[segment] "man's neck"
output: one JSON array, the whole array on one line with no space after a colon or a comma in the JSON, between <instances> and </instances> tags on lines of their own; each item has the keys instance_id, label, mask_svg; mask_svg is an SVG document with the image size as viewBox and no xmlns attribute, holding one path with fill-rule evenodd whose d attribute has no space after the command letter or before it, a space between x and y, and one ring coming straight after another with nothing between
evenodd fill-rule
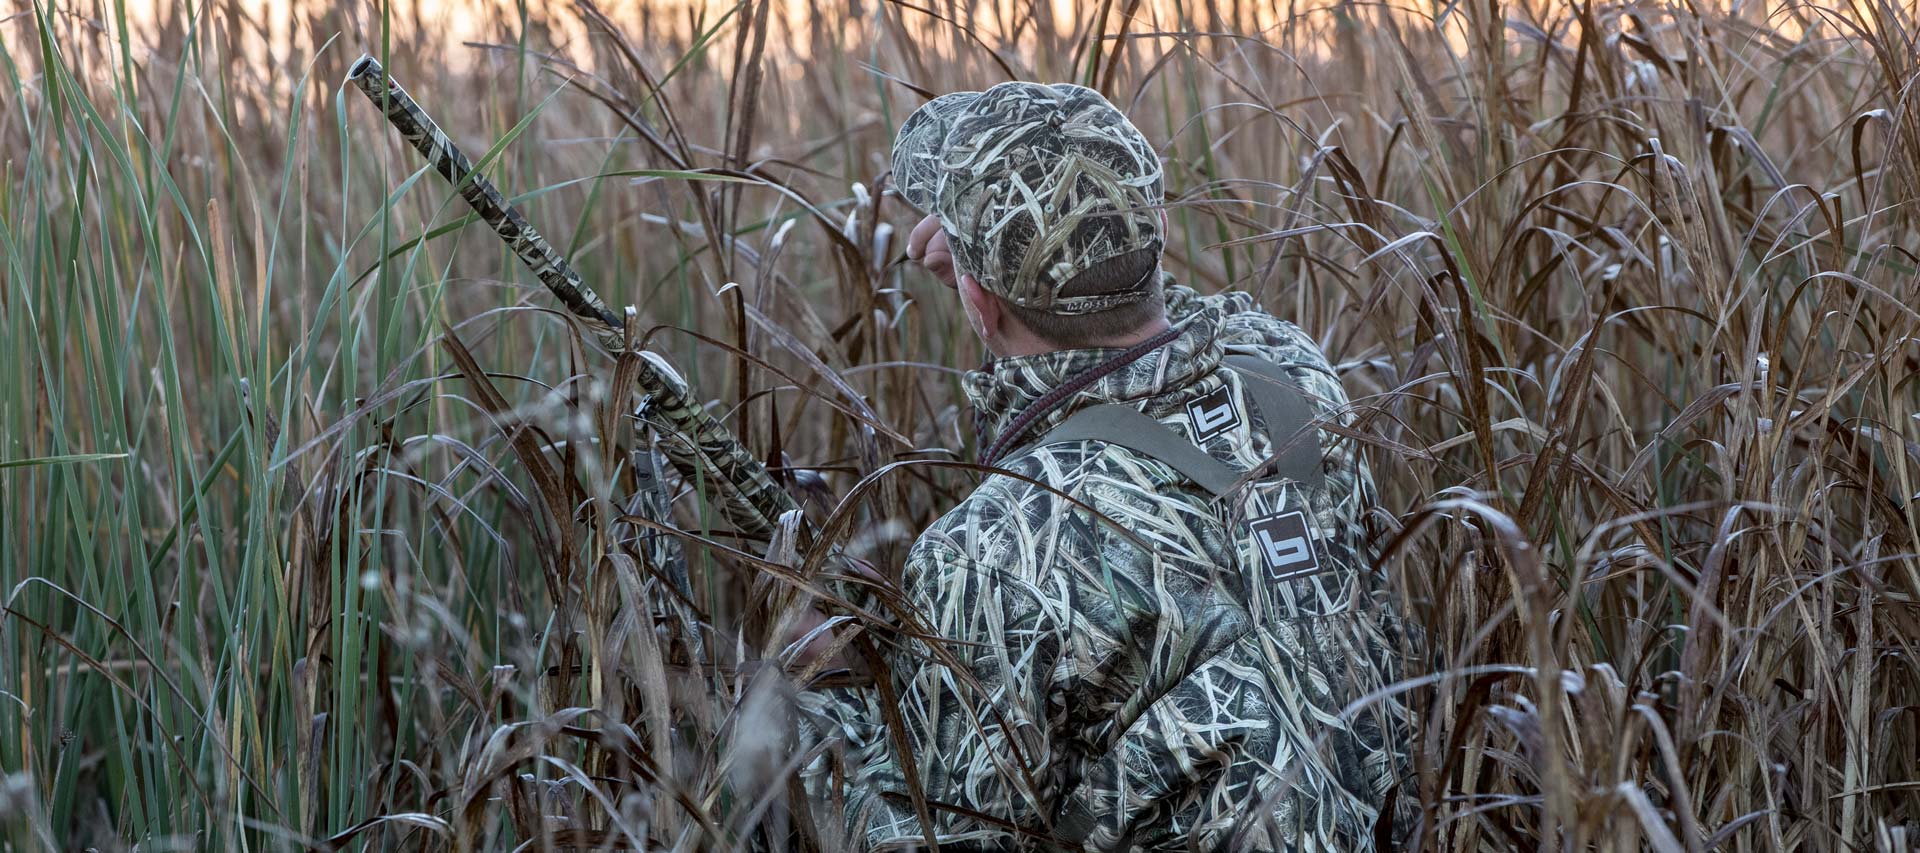
<instances>
[{"instance_id":1,"label":"man's neck","mask_svg":"<svg viewBox=\"0 0 1920 853\"><path fill-rule=\"evenodd\" d=\"M1023 328L1016 328L1001 340L997 355L1002 358L1024 357L1065 350L1106 348L1125 349L1155 337L1168 329L1171 323L1163 315L1126 334L1097 340L1074 346L1063 346L1044 339Z\"/></svg>"}]
</instances>

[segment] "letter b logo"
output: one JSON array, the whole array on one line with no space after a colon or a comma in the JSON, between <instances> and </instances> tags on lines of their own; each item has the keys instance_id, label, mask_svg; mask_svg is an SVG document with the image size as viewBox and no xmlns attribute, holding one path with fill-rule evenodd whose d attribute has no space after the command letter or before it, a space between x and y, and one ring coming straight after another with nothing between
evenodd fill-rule
<instances>
[{"instance_id":1,"label":"letter b logo","mask_svg":"<svg viewBox=\"0 0 1920 853\"><path fill-rule=\"evenodd\" d=\"M1266 568L1273 580L1314 572L1320 567L1312 543L1312 535L1303 512L1294 510L1249 521L1249 527Z\"/></svg>"},{"instance_id":2,"label":"letter b logo","mask_svg":"<svg viewBox=\"0 0 1920 853\"><path fill-rule=\"evenodd\" d=\"M1213 392L1188 403L1186 407L1193 426L1196 442L1203 442L1229 428L1239 420L1229 389L1223 385Z\"/></svg>"}]
</instances>

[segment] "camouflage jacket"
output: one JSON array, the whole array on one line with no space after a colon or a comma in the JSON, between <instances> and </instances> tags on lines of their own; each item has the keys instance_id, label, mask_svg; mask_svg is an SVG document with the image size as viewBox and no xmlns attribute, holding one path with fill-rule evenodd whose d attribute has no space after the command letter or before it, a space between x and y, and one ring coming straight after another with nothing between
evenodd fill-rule
<instances>
[{"instance_id":1,"label":"camouflage jacket","mask_svg":"<svg viewBox=\"0 0 1920 853\"><path fill-rule=\"evenodd\" d=\"M1392 680L1399 635L1385 593L1370 567L1360 518L1375 498L1370 476L1349 444L1322 430L1325 493L1308 495L1294 480L1258 480L1215 502L1162 463L1107 442L1083 440L1028 449L999 466L1051 488L1006 475L993 475L919 537L903 570L903 589L931 633L950 640L938 660L922 642L897 642L886 661L917 777L932 807L935 837L944 849L1293 850L1370 848L1380 805L1404 771L1405 711L1389 699L1344 717L1343 708ZM1245 293L1207 297L1170 285L1169 310L1180 332L1172 342L1092 384L1036 424L1028 442L1086 405L1125 402L1193 440L1188 404L1225 386L1234 397L1237 422L1199 443L1216 458L1249 470L1268 458L1273 446L1246 401L1243 376L1221 365L1227 351L1254 354L1284 367L1321 415L1339 419L1347 398L1324 356L1299 328L1258 311ZM901 850L925 840L873 691L809 694L816 725L842 740L834 754L809 770L815 791L839 768L853 846ZM1111 350L1076 350L1005 360L967 377L966 390L981 419L981 447L1051 388L1116 354ZM1318 571L1267 576L1246 522L1298 508L1308 519Z\"/></svg>"}]
</instances>

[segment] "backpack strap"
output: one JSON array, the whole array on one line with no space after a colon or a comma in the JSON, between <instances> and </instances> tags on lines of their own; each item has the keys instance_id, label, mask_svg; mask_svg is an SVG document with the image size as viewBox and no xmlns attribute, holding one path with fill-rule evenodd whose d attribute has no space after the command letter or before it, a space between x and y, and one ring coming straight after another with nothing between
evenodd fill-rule
<instances>
[{"instance_id":1,"label":"backpack strap","mask_svg":"<svg viewBox=\"0 0 1920 853\"><path fill-rule=\"evenodd\" d=\"M1103 404L1079 410L1026 448L1007 454L1007 459L1041 446L1089 439L1115 444L1167 465L1216 499L1227 493L1246 473L1215 458L1162 423L1127 405ZM1249 355L1229 355L1224 363L1241 375L1251 404L1262 414L1278 461L1275 470L1281 476L1301 483L1312 493L1325 485L1320 445L1309 402L1279 366Z\"/></svg>"},{"instance_id":2,"label":"backpack strap","mask_svg":"<svg viewBox=\"0 0 1920 853\"><path fill-rule=\"evenodd\" d=\"M1241 374L1249 397L1264 416L1277 463L1274 470L1281 476L1302 483L1310 494L1320 492L1325 480L1322 452L1311 406L1292 378L1278 365L1250 355L1229 355L1225 360L1227 365Z\"/></svg>"},{"instance_id":3,"label":"backpack strap","mask_svg":"<svg viewBox=\"0 0 1920 853\"><path fill-rule=\"evenodd\" d=\"M1241 478L1242 472L1216 459L1160 422L1131 407L1115 404L1103 404L1082 409L1045 434L1032 447L1082 440L1097 440L1122 446L1167 465L1209 493L1214 499L1222 496Z\"/></svg>"}]
</instances>

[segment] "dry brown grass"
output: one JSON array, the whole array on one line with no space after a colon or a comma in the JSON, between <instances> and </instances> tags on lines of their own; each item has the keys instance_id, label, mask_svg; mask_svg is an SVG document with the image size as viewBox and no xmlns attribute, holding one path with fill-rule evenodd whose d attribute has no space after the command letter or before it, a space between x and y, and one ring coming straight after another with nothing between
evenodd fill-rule
<instances>
[{"instance_id":1,"label":"dry brown grass","mask_svg":"<svg viewBox=\"0 0 1920 853\"><path fill-rule=\"evenodd\" d=\"M839 0L802 7L496 9L470 26L494 45L460 45L423 15L317 4L166 6L147 30L105 5L28 6L3 22L0 173L0 579L10 593L0 632L0 824L12 849L297 847L833 849L833 814L788 799L797 752L778 732L791 688L767 640L791 589L822 588L821 555L733 537L685 483L662 532L634 502L636 436L608 360L579 339L465 213L340 80L360 49L376 52L475 156L511 136L487 168L612 301L631 303L743 438L796 481L831 542L884 568L973 482L954 371L981 356L943 291L898 258L909 213L882 189L891 130L925 95L1018 77L1094 82L1167 144L1174 271L1200 289L1244 288L1320 336L1345 377L1380 486L1381 558L1424 636L1405 689L1421 714L1417 777L1428 849L1900 850L1920 831L1920 585L1915 500L1920 497L1920 67L1916 5L1472 4L1436 8L1107 2L1076 10ZM689 558L686 596L658 569L671 541ZM633 174L693 168L747 176L743 184Z\"/></svg>"}]
</instances>

